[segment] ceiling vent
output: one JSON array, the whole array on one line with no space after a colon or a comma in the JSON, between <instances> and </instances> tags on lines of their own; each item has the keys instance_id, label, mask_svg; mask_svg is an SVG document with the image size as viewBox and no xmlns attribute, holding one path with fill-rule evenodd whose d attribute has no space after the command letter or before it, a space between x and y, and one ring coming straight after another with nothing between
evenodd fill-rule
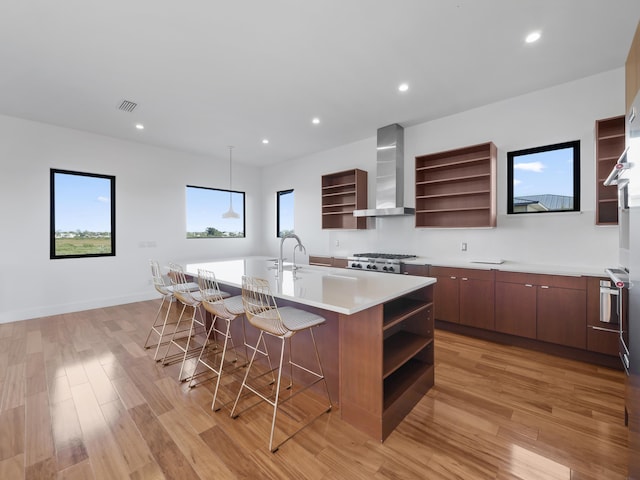
<instances>
[{"instance_id":1,"label":"ceiling vent","mask_svg":"<svg viewBox=\"0 0 640 480\"><path fill-rule=\"evenodd\" d=\"M139 105L136 103L131 101L125 100L123 100L119 106L118 109L129 113L133 112L133 110Z\"/></svg>"}]
</instances>

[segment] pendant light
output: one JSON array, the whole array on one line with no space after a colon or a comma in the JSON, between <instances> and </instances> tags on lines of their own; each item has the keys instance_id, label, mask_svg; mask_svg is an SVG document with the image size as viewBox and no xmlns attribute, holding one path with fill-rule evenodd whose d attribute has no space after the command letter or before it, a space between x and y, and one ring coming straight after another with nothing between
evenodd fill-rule
<instances>
[{"instance_id":1,"label":"pendant light","mask_svg":"<svg viewBox=\"0 0 640 480\"><path fill-rule=\"evenodd\" d=\"M232 201L232 152L233 146L229 146L229 204L229 208L227 212L223 213L222 218L239 218L239 214L233 210Z\"/></svg>"}]
</instances>

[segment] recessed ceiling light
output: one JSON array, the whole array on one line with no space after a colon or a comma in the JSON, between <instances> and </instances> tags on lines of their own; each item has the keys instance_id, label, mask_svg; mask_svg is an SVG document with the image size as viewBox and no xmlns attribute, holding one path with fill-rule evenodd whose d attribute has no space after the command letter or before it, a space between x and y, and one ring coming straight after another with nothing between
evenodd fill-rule
<instances>
[{"instance_id":1,"label":"recessed ceiling light","mask_svg":"<svg viewBox=\"0 0 640 480\"><path fill-rule=\"evenodd\" d=\"M541 34L538 30L527 35L526 40L525 38L526 43L533 43L540 39L541 35Z\"/></svg>"},{"instance_id":2,"label":"recessed ceiling light","mask_svg":"<svg viewBox=\"0 0 640 480\"><path fill-rule=\"evenodd\" d=\"M408 91L409 87L410 86L406 83L403 83L398 86L398 90L401 92L405 92Z\"/></svg>"},{"instance_id":3,"label":"recessed ceiling light","mask_svg":"<svg viewBox=\"0 0 640 480\"><path fill-rule=\"evenodd\" d=\"M318 117L315 117L312 119L312 123L316 125L320 123L320 119Z\"/></svg>"},{"instance_id":4,"label":"recessed ceiling light","mask_svg":"<svg viewBox=\"0 0 640 480\"><path fill-rule=\"evenodd\" d=\"M265 139L262 140L263 145L264 144L268 144L269 142L269 140L265 138Z\"/></svg>"},{"instance_id":5,"label":"recessed ceiling light","mask_svg":"<svg viewBox=\"0 0 640 480\"><path fill-rule=\"evenodd\" d=\"M143 130L144 129L144 125L139 123L135 125L136 129L141 130Z\"/></svg>"}]
</instances>

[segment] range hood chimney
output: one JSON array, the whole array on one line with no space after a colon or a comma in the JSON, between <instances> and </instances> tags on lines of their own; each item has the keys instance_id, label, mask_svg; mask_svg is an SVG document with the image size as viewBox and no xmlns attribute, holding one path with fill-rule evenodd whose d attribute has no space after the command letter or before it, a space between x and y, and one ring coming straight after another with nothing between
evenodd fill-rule
<instances>
[{"instance_id":1,"label":"range hood chimney","mask_svg":"<svg viewBox=\"0 0 640 480\"><path fill-rule=\"evenodd\" d=\"M376 209L354 210L353 215L357 217L366 217L415 215L415 208L401 206L404 202L404 128L396 123L377 129L376 193Z\"/></svg>"}]
</instances>

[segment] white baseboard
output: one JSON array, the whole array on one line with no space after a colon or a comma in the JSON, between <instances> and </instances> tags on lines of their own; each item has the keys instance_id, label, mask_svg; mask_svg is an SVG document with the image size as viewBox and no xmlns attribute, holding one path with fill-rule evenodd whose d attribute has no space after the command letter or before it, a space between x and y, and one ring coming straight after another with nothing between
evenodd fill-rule
<instances>
[{"instance_id":1,"label":"white baseboard","mask_svg":"<svg viewBox=\"0 0 640 480\"><path fill-rule=\"evenodd\" d=\"M49 316L75 312L119 305L160 298L156 291L136 294L120 297L97 299L80 302L16 310L0 312L0 324Z\"/></svg>"}]
</instances>

